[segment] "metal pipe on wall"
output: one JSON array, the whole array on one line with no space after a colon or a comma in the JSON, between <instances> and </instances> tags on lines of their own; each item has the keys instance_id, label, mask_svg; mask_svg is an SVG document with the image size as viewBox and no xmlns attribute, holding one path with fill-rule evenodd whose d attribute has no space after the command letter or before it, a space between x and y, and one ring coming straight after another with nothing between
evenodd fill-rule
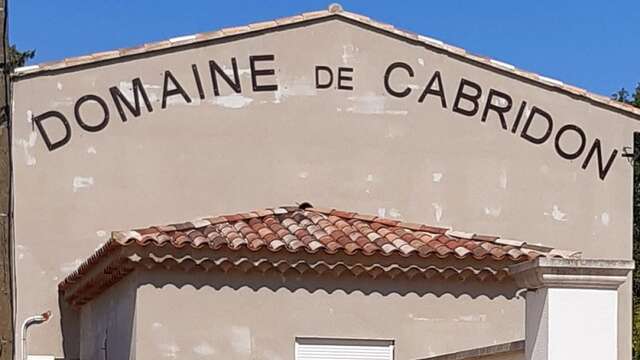
<instances>
[{"instance_id":1,"label":"metal pipe on wall","mask_svg":"<svg viewBox=\"0 0 640 360\"><path fill-rule=\"evenodd\" d=\"M51 315L51 311L47 311L43 313L26 318L23 323L21 329L21 335L22 347L21 351L22 355L22 360L28 360L27 341L27 331L29 326L36 324L44 323L49 319Z\"/></svg>"}]
</instances>

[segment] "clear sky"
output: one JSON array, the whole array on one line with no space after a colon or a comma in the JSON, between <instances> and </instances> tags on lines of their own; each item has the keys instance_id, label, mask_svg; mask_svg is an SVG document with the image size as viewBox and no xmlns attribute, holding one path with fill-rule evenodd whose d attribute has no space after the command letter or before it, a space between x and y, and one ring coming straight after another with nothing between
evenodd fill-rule
<instances>
[{"instance_id":1,"label":"clear sky","mask_svg":"<svg viewBox=\"0 0 640 360\"><path fill-rule=\"evenodd\" d=\"M379 21L393 24L397 27L439 39L477 54L508 62L518 67L558 79L607 96L621 87L632 88L640 81L640 0L414 0L408 1L344 0L340 2L346 10L363 14ZM22 49L36 49L36 58L30 63L38 63L112 49L127 47L177 36L288 16L307 11L326 9L332 1L310 0L179 0L70 0L56 1L34 0L9 0L10 41Z\"/></svg>"}]
</instances>

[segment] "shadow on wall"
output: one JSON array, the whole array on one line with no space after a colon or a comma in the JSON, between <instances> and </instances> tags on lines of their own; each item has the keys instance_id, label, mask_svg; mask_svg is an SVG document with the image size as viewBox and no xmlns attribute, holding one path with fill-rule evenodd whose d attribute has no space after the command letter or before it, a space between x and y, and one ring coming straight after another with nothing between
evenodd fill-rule
<instances>
[{"instance_id":1,"label":"shadow on wall","mask_svg":"<svg viewBox=\"0 0 640 360\"><path fill-rule=\"evenodd\" d=\"M151 285L159 289L170 284L178 288L185 286L192 286L196 288L209 287L219 290L225 287L234 289L249 288L256 292L261 289L268 289L274 292L284 289L288 290L292 293L301 290L311 293L322 291L329 294L340 291L347 294L358 292L367 295L376 293L384 296L395 295L403 296L414 295L422 297L430 295L438 297L449 295L456 297L467 296L471 298L485 297L491 299L501 297L512 299L518 296L518 287L511 280L497 281L481 281L473 279L462 281L456 278L445 279L438 277L427 279L423 277L410 279L403 277L393 278L382 276L375 279L368 275L355 276L347 272L341 276L301 274L295 270L289 270L282 273L273 271L264 273L254 271L246 272L238 270L232 270L225 273L221 272L179 272L147 270L143 271L144 275L139 277L140 282L136 286Z\"/></svg>"},{"instance_id":2,"label":"shadow on wall","mask_svg":"<svg viewBox=\"0 0 640 360\"><path fill-rule=\"evenodd\" d=\"M63 352L65 360L83 359L100 360L118 360L131 359L133 354L135 339L134 335L136 299L136 280L137 274L134 273L119 282L79 309L73 308L59 296L59 302L61 318L61 326L63 342Z\"/></svg>"},{"instance_id":3,"label":"shadow on wall","mask_svg":"<svg viewBox=\"0 0 640 360\"><path fill-rule=\"evenodd\" d=\"M472 278L463 281L454 277L446 279L437 276L430 279L401 277L393 278L382 276L375 279L365 273L358 277L347 271L338 276L332 274L300 273L296 270L259 272L254 270L244 271L234 269L227 272L217 271L188 271L156 267L151 269L138 269L79 309L70 308L64 301L60 300L61 322L65 359L83 359L118 360L135 358L135 318L137 291L141 286L150 285L156 288L171 286L178 288L189 286L197 289L208 288L219 290L224 288L237 290L249 288L255 292L267 290L282 293L283 289L288 290L288 294L294 297L300 294L301 290L310 293L323 292L328 294L343 293L379 294L385 296L399 296L440 297L448 295L458 298L464 296L473 299L484 297L490 299L498 298L513 299L518 297L518 287L508 279L501 281L482 281Z\"/></svg>"},{"instance_id":4,"label":"shadow on wall","mask_svg":"<svg viewBox=\"0 0 640 360\"><path fill-rule=\"evenodd\" d=\"M79 328L80 324L79 319L79 312L73 308L59 296L58 298L60 314L60 326L63 337L63 349L64 359L79 359L79 353L80 333Z\"/></svg>"}]
</instances>

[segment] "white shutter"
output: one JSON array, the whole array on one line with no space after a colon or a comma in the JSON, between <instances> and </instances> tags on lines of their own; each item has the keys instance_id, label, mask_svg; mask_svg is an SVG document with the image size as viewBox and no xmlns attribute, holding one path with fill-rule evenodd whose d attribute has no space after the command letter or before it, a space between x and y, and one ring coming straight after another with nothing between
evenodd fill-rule
<instances>
[{"instance_id":1,"label":"white shutter","mask_svg":"<svg viewBox=\"0 0 640 360\"><path fill-rule=\"evenodd\" d=\"M393 341L383 340L332 339L312 338L298 338L296 341L296 360L393 360Z\"/></svg>"}]
</instances>

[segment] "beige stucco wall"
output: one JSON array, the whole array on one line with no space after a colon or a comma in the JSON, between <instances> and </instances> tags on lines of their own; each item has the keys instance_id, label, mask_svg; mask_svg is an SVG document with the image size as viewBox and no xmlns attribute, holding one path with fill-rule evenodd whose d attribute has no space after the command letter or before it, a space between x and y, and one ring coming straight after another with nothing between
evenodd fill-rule
<instances>
[{"instance_id":1,"label":"beige stucco wall","mask_svg":"<svg viewBox=\"0 0 640 360\"><path fill-rule=\"evenodd\" d=\"M48 307L54 310L54 320L31 331L34 352L63 354L56 284L107 238L109 231L305 201L313 204L375 214L542 243L563 248L583 250L585 257L631 259L631 166L622 158L617 158L604 182L598 178L596 166L580 169L583 157L572 162L559 158L551 142L536 146L501 128L494 116L481 123L479 114L471 118L450 111L461 76L479 83L486 90L491 87L511 94L516 106L523 98L551 113L558 127L571 122L584 129L590 142L599 137L606 153L632 144L632 132L640 128L637 119L453 58L413 44L337 20L197 47L21 79L14 84L13 133L17 322ZM433 309L449 308L451 316L498 318L515 324L509 339L524 338L521 307L482 298L472 301L442 297ZM122 122L109 96L108 87L123 86L138 76L146 86L155 111ZM83 132L73 118L73 104L85 94L97 94L106 99L112 117L107 127L96 133ZM63 112L70 120L73 135L67 146L48 152L31 119L51 109ZM229 66L231 56L237 57L243 88L241 96L228 97L229 87L222 87L222 97L214 98L205 70L211 58ZM314 65L354 66L354 91L313 89ZM412 95L401 100L385 94L383 82L385 68L395 61L406 61L415 71ZM252 92L247 57L253 54L274 54L276 75L262 79L278 83L280 92ZM175 96L165 109L159 109L163 72L168 69L181 81L194 100L188 105ZM620 359L630 358L630 288L628 283L620 290ZM439 346L451 348L470 341L485 346L496 340L496 332L481 331L483 323L473 323L461 337L441 336ZM449 107L443 110L435 97L418 104L419 93L435 70L441 71ZM191 71L191 63L199 65L207 98L199 102ZM392 85L402 89L403 76L397 72ZM86 119L96 116L98 108L86 108ZM363 297L360 302L392 300ZM419 299L397 299L416 305ZM512 122L516 108L507 117ZM184 337L193 331L186 327Z\"/></svg>"},{"instance_id":2,"label":"beige stucco wall","mask_svg":"<svg viewBox=\"0 0 640 360\"><path fill-rule=\"evenodd\" d=\"M513 284L484 283L485 295L474 293L479 287L472 284L440 280L418 281L324 276L301 276L293 272L284 274L246 274L241 272L179 273L156 270L139 276L136 309L136 360L165 358L194 359L211 358L234 359L294 360L295 337L382 339L395 340L395 359L415 359L498 343L520 340L524 320L521 314L524 300L519 298L508 299L502 295L512 293ZM455 296L450 293L438 294L443 289L466 289L474 295ZM489 295L498 311L487 311L486 302Z\"/></svg>"}]
</instances>

